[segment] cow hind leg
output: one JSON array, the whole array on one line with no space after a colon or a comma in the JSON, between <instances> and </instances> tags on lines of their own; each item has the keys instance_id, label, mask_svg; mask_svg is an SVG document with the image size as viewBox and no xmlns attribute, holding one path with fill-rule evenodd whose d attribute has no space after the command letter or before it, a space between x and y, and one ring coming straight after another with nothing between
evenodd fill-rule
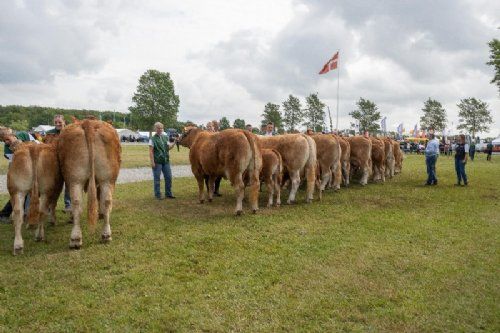
<instances>
[{"instance_id":1,"label":"cow hind leg","mask_svg":"<svg viewBox=\"0 0 500 333\"><path fill-rule=\"evenodd\" d=\"M300 176L299 171L294 171L289 173L291 185L291 188L287 202L288 204L292 204L295 203L296 194L300 183Z\"/></svg>"},{"instance_id":2,"label":"cow hind leg","mask_svg":"<svg viewBox=\"0 0 500 333\"><path fill-rule=\"evenodd\" d=\"M42 194L39 199L39 219L36 231L35 232L35 241L44 241L45 239L45 219L49 214L49 209L47 206L47 199L46 195Z\"/></svg>"},{"instance_id":3,"label":"cow hind leg","mask_svg":"<svg viewBox=\"0 0 500 333\"><path fill-rule=\"evenodd\" d=\"M204 177L199 175L197 175L195 176L198 184L199 192L199 200L200 204L203 204L205 200L204 195Z\"/></svg>"},{"instance_id":4,"label":"cow hind leg","mask_svg":"<svg viewBox=\"0 0 500 333\"><path fill-rule=\"evenodd\" d=\"M24 202L26 193L19 192L12 196L13 216L13 220L15 231L15 235L13 253L15 255L22 254L24 246L24 242L22 236L22 227L24 211Z\"/></svg>"},{"instance_id":5,"label":"cow hind leg","mask_svg":"<svg viewBox=\"0 0 500 333\"><path fill-rule=\"evenodd\" d=\"M281 181L281 177L278 175L276 175L273 183L274 183L275 190L276 194L276 199L275 203L278 208L281 204L281 187L280 185Z\"/></svg>"},{"instance_id":6,"label":"cow hind leg","mask_svg":"<svg viewBox=\"0 0 500 333\"><path fill-rule=\"evenodd\" d=\"M271 176L265 181L266 185L268 194L268 200L267 207L271 207L273 204L273 199L275 186L274 185L273 176Z\"/></svg>"},{"instance_id":7,"label":"cow hind leg","mask_svg":"<svg viewBox=\"0 0 500 333\"><path fill-rule=\"evenodd\" d=\"M311 203L313 199L316 175L316 168L311 166L308 166L306 170L307 189L306 194L306 201L307 203Z\"/></svg>"},{"instance_id":8,"label":"cow hind leg","mask_svg":"<svg viewBox=\"0 0 500 333\"><path fill-rule=\"evenodd\" d=\"M249 172L249 176L250 182L249 186L250 190L249 191L249 199L252 211L255 215L258 209L258 201L260 182L258 173L254 170Z\"/></svg>"},{"instance_id":9,"label":"cow hind leg","mask_svg":"<svg viewBox=\"0 0 500 333\"><path fill-rule=\"evenodd\" d=\"M208 202L212 202L213 201L213 197L215 190L215 181L217 177L213 176L209 176L208 185L208 190L207 188L208 196Z\"/></svg>"},{"instance_id":10,"label":"cow hind leg","mask_svg":"<svg viewBox=\"0 0 500 333\"><path fill-rule=\"evenodd\" d=\"M111 235L110 218L110 214L112 210L112 203L113 185L107 183L105 184L100 184L100 210L102 213L104 221L103 229L101 234L101 238L103 242L110 242L112 239Z\"/></svg>"},{"instance_id":11,"label":"cow hind leg","mask_svg":"<svg viewBox=\"0 0 500 333\"><path fill-rule=\"evenodd\" d=\"M72 215L73 219L73 227L71 232L69 248L73 249L80 249L82 245L82 233L80 225L80 221L82 210L82 191L83 189L82 184L72 184L70 187L70 191Z\"/></svg>"},{"instance_id":12,"label":"cow hind leg","mask_svg":"<svg viewBox=\"0 0 500 333\"><path fill-rule=\"evenodd\" d=\"M230 176L230 180L233 187L234 187L236 198L236 205L235 214L237 215L241 215L243 214L242 203L244 198L245 190L244 192L245 186L242 177L242 173L238 173ZM257 190L258 192L258 187L259 185L257 184Z\"/></svg>"}]
</instances>

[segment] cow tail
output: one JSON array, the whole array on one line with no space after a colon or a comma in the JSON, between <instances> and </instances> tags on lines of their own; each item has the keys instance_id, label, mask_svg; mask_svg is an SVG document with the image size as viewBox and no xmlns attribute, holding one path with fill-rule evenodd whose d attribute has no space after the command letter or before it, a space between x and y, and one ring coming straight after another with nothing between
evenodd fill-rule
<instances>
[{"instance_id":1,"label":"cow tail","mask_svg":"<svg viewBox=\"0 0 500 333\"><path fill-rule=\"evenodd\" d=\"M242 131L248 141L252 151L252 156L253 168L254 172L257 172L257 176L259 173L259 169L261 168L257 166L257 152L255 139L252 136L252 134L245 130Z\"/></svg>"},{"instance_id":2,"label":"cow tail","mask_svg":"<svg viewBox=\"0 0 500 333\"><path fill-rule=\"evenodd\" d=\"M39 150L35 148L37 146L33 146L29 148L30 156L32 164L33 180L33 184L30 195L30 202L28 216L28 225L36 225L39 221L40 214L39 205L39 191L38 180L37 163L39 156Z\"/></svg>"},{"instance_id":3,"label":"cow tail","mask_svg":"<svg viewBox=\"0 0 500 333\"><path fill-rule=\"evenodd\" d=\"M88 202L87 206L88 210L88 219L89 223L92 228L96 225L98 219L97 200L97 194L95 174L95 159L94 154L95 130L93 126L94 122L90 121L85 121L82 123L82 127L85 133L89 157L89 162L90 172L88 188Z\"/></svg>"}]
</instances>

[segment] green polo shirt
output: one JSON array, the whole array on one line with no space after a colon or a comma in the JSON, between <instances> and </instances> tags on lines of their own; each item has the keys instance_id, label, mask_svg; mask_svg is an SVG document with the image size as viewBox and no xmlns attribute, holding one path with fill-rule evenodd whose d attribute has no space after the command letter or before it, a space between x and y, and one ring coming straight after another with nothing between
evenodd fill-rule
<instances>
[{"instance_id":1,"label":"green polo shirt","mask_svg":"<svg viewBox=\"0 0 500 333\"><path fill-rule=\"evenodd\" d=\"M61 131L55 128L52 129L47 131L46 130L46 134L54 134L59 135Z\"/></svg>"},{"instance_id":2,"label":"green polo shirt","mask_svg":"<svg viewBox=\"0 0 500 333\"><path fill-rule=\"evenodd\" d=\"M169 163L169 138L165 135L159 135L155 133L151 138L149 142L149 146L153 147L154 162L160 164L165 164Z\"/></svg>"},{"instance_id":3,"label":"green polo shirt","mask_svg":"<svg viewBox=\"0 0 500 333\"><path fill-rule=\"evenodd\" d=\"M16 138L24 142L31 141L31 139L29 133L21 131L17 132L15 132L15 134ZM4 145L4 156L10 155L14 154L8 145Z\"/></svg>"}]
</instances>

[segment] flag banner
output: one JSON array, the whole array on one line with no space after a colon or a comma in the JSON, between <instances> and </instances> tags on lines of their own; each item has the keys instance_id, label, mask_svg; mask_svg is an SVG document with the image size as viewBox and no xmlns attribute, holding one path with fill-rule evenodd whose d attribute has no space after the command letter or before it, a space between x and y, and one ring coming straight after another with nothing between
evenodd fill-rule
<instances>
[{"instance_id":1,"label":"flag banner","mask_svg":"<svg viewBox=\"0 0 500 333\"><path fill-rule=\"evenodd\" d=\"M418 137L418 124L415 124L413 133L414 137Z\"/></svg>"},{"instance_id":2,"label":"flag banner","mask_svg":"<svg viewBox=\"0 0 500 333\"><path fill-rule=\"evenodd\" d=\"M328 60L328 61L323 67L319 74L325 74L329 72L331 70L337 69L338 63L339 52L336 52L331 59Z\"/></svg>"},{"instance_id":3,"label":"flag banner","mask_svg":"<svg viewBox=\"0 0 500 333\"><path fill-rule=\"evenodd\" d=\"M386 130L386 119L388 118L384 117L381 121L381 128L382 132L384 132L385 134Z\"/></svg>"},{"instance_id":4,"label":"flag banner","mask_svg":"<svg viewBox=\"0 0 500 333\"><path fill-rule=\"evenodd\" d=\"M403 123L400 123L397 128L397 131L399 135L403 135Z\"/></svg>"}]
</instances>

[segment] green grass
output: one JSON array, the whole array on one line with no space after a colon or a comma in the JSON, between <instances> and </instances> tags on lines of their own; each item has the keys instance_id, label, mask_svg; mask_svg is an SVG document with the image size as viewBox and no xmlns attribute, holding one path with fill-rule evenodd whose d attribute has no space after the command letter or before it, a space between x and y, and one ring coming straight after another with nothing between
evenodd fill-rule
<instances>
[{"instance_id":1,"label":"green grass","mask_svg":"<svg viewBox=\"0 0 500 333\"><path fill-rule=\"evenodd\" d=\"M122 145L122 168L129 168L148 167L150 166L149 157L149 149L147 145L141 144L135 145ZM170 152L170 163L173 165L182 165L189 164L189 151L187 148L180 146L180 149L178 153L176 146ZM3 158L0 158L0 174L7 174L8 163L7 159ZM3 152L3 145L1 145L0 148Z\"/></svg>"},{"instance_id":2,"label":"green grass","mask_svg":"<svg viewBox=\"0 0 500 333\"><path fill-rule=\"evenodd\" d=\"M71 226L64 223L46 229L47 243L34 243L32 231L24 230L25 250L22 256L12 257L13 233L12 226L0 224L0 331L120 331L291 332L339 331L404 332L496 332L500 330L499 232L500 214L500 161L495 155L493 163L486 163L482 154L479 160L467 165L470 187L454 187L453 159L441 157L438 162L439 186L425 187L425 166L422 156L411 156L406 159L403 174L384 184L354 185L337 193L328 192L322 202L305 205L301 190L298 205L262 210L253 216L245 205L245 216L233 217L234 197L227 183L223 181L222 196L210 204L198 205L194 178L174 179L175 201L155 201L152 197L152 181L117 186L112 217L113 241L110 245L99 244L99 232L90 233L84 225L84 245L81 251L68 251Z\"/></svg>"}]
</instances>

